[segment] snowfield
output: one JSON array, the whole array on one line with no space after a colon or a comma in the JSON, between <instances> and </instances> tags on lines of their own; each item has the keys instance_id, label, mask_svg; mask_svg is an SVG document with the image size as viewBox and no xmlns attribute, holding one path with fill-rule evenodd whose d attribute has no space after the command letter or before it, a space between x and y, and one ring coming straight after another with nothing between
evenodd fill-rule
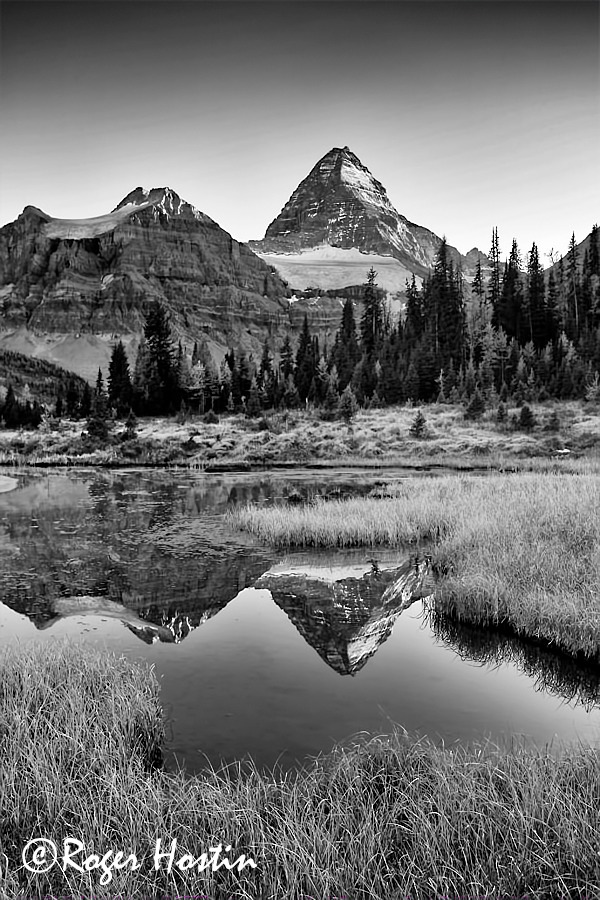
<instances>
[{"instance_id":1,"label":"snowfield","mask_svg":"<svg viewBox=\"0 0 600 900\"><path fill-rule=\"evenodd\" d=\"M152 205L151 201L140 204L128 204L106 215L85 219L59 219L51 218L44 228L46 236L50 238L67 239L77 239L92 238L115 229L119 225L128 219L132 214Z\"/></svg>"},{"instance_id":2,"label":"snowfield","mask_svg":"<svg viewBox=\"0 0 600 900\"><path fill-rule=\"evenodd\" d=\"M372 253L366 254L355 248L347 249L323 245L312 249L306 249L294 254L257 254L267 263L274 266L278 272L290 285L292 289L303 290L310 287L317 287L324 290L335 289L365 283L369 269L373 266L377 272L377 284L391 293L405 290L407 279L410 283L413 274L395 258ZM416 277L417 287L421 286L423 279Z\"/></svg>"}]
</instances>

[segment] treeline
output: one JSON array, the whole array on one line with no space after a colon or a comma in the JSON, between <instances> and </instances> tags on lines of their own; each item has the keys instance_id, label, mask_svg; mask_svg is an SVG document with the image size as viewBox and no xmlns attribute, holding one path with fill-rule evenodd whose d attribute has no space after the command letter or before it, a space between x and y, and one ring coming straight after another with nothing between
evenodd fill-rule
<instances>
[{"instance_id":1,"label":"treeline","mask_svg":"<svg viewBox=\"0 0 600 900\"><path fill-rule=\"evenodd\" d=\"M23 401L19 401L16 396L12 385L9 385L5 398L0 404L0 420L3 421L7 428L16 428L20 427L33 428L37 428L42 420L44 409L38 401L27 399Z\"/></svg>"},{"instance_id":2,"label":"treeline","mask_svg":"<svg viewBox=\"0 0 600 900\"><path fill-rule=\"evenodd\" d=\"M332 414L351 415L357 405L374 406L410 401L464 403L476 417L489 405L510 399L518 404L552 398L567 399L582 398L597 387L600 368L600 265L598 227L594 225L588 248L581 259L573 236L567 259L560 261L546 282L535 243L523 263L515 240L505 264L501 263L497 230L492 234L491 265L485 275L479 263L471 288L472 297L467 309L462 274L450 257L445 240L440 244L433 271L418 289L415 278L407 285L405 310L393 320L372 268L362 291L362 314L357 322L352 299L345 302L340 326L330 347L321 345L311 333L306 315L296 347L287 336L278 348L265 343L259 361L233 347L217 368L205 341L194 345L191 355L173 341L166 310L156 303L149 312L133 372L121 343L114 347L107 380L106 403L118 416L174 414L184 408L198 413L244 412L251 416L273 408L295 408L310 403Z\"/></svg>"},{"instance_id":3,"label":"treeline","mask_svg":"<svg viewBox=\"0 0 600 900\"><path fill-rule=\"evenodd\" d=\"M73 409L78 409L79 400L85 390L86 382L81 378L53 363L13 351L0 349L0 420L9 428L22 427L37 428L45 411L54 409L57 396L69 396L74 398Z\"/></svg>"},{"instance_id":4,"label":"treeline","mask_svg":"<svg viewBox=\"0 0 600 900\"><path fill-rule=\"evenodd\" d=\"M110 416L168 415L188 410L198 413L243 412L253 417L265 409L298 407L309 403L322 408L323 414L351 416L358 406L379 406L409 401L463 403L475 418L487 407L509 399L518 404L553 399L600 398L600 261L598 227L594 226L582 259L573 235L567 257L557 262L546 280L535 243L524 261L514 240L507 260L502 264L497 229L493 234L489 269L484 273L479 263L471 287L471 300L466 306L463 275L450 257L445 240L440 245L433 270L419 289L414 278L406 287L406 303L401 315L394 319L387 308L384 292L376 285L376 272L371 268L362 291L362 313L357 323L352 298L345 301L340 327L331 346L323 346L311 332L306 315L296 347L287 336L278 348L266 341L259 361L232 347L217 368L205 340L195 344L191 353L174 341L166 309L156 302L149 310L133 371L121 341L113 347L106 383L100 371L95 389L75 378L60 385L52 413L89 419L100 432L104 430L98 423ZM12 394L8 416L4 408L0 412L6 423L16 420L18 403Z\"/></svg>"}]
</instances>

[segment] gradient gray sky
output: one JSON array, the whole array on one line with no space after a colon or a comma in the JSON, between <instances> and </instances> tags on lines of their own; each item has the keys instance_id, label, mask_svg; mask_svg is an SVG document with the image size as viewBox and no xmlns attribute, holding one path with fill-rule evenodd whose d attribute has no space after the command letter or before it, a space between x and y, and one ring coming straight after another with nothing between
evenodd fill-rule
<instances>
[{"instance_id":1,"label":"gradient gray sky","mask_svg":"<svg viewBox=\"0 0 600 900\"><path fill-rule=\"evenodd\" d=\"M572 231L580 241L600 219L598 164L600 148L599 3L581 0L398 2L323 0L185 2L160 0L61 2L53 0L3 0L1 6L0 104L0 225L15 219L29 203L56 217L85 217L105 214L136 186L169 186L240 240L260 238L299 182L330 148L348 145L386 188L391 201L402 215L443 235L463 252L474 246L489 251L492 228L498 226L502 255L507 255L514 236L524 254L535 240L541 253L566 251Z\"/></svg>"}]
</instances>

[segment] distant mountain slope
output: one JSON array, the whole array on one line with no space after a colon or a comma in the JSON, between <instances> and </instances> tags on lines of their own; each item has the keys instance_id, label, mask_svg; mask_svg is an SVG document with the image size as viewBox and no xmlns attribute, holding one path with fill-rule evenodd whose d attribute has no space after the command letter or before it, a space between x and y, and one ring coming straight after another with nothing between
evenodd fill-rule
<instances>
[{"instance_id":1,"label":"distant mountain slope","mask_svg":"<svg viewBox=\"0 0 600 900\"><path fill-rule=\"evenodd\" d=\"M411 222L393 207L383 186L348 147L331 149L314 167L292 194L280 213L268 227L263 240L248 242L251 247L278 270L295 289L312 285L331 289L362 282L369 267L374 264L380 274L379 285L389 290L404 290L405 282L415 274L420 281L432 269L441 239L427 228ZM463 257L456 248L449 247L450 257L460 263L466 275L473 274L478 260L487 265L487 257L475 248Z\"/></svg>"},{"instance_id":2,"label":"distant mountain slope","mask_svg":"<svg viewBox=\"0 0 600 900\"><path fill-rule=\"evenodd\" d=\"M217 361L231 345L260 357L262 343L269 334L281 342L286 334L300 330L303 314L298 305L288 303L289 288L270 266L168 187L145 190L139 187L126 196L112 212L100 217L72 220L54 218L30 205L17 220L0 229L0 347L47 358L70 368L93 381L99 365L106 369L112 345L121 336L133 359L151 301L158 300L167 307L174 336L191 349L195 340L206 337ZM339 304L327 300L313 317L318 328L335 329L340 317Z\"/></svg>"},{"instance_id":3,"label":"distant mountain slope","mask_svg":"<svg viewBox=\"0 0 600 900\"><path fill-rule=\"evenodd\" d=\"M11 384L18 399L26 399L28 388L32 398L36 399L41 403L53 407L60 387L65 392L67 383L73 381L80 394L85 386L85 381L71 372L44 360L33 358L20 353L0 349L0 396L4 396L9 384Z\"/></svg>"}]
</instances>

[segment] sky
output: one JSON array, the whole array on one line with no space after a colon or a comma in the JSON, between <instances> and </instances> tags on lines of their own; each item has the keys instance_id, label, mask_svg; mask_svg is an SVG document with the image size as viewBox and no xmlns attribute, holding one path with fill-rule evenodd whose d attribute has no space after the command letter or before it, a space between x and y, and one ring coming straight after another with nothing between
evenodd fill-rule
<instances>
[{"instance_id":1,"label":"sky","mask_svg":"<svg viewBox=\"0 0 600 900\"><path fill-rule=\"evenodd\" d=\"M215 2L168 0L66 0L2 0L0 11L0 226L14 220L29 203L58 218L83 218L105 214L135 187L169 186L239 240L259 239L300 182L330 148L348 146L386 188L390 201L402 215L442 236L464 253L475 246L489 252L493 227L498 227L501 255L507 256L514 237L524 255L535 241L541 255L566 252L572 232L581 241L600 219L600 52L599 4L593 0L500 0L317 0L222 0Z\"/></svg>"}]
</instances>

